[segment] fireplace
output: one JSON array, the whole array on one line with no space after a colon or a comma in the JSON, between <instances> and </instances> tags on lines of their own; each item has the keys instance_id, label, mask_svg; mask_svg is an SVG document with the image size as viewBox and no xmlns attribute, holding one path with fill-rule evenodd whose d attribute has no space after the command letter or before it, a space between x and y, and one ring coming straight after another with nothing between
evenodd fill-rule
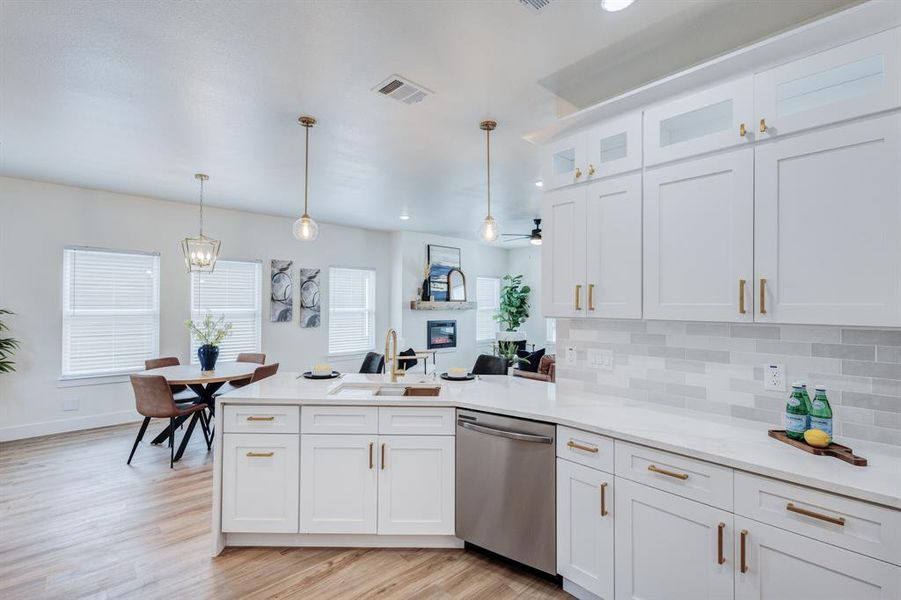
<instances>
[{"instance_id":1,"label":"fireplace","mask_svg":"<svg viewBox=\"0 0 901 600\"><path fill-rule=\"evenodd\" d=\"M427 322L427 349L450 348L455 348L457 335L456 324L455 320L431 320Z\"/></svg>"}]
</instances>

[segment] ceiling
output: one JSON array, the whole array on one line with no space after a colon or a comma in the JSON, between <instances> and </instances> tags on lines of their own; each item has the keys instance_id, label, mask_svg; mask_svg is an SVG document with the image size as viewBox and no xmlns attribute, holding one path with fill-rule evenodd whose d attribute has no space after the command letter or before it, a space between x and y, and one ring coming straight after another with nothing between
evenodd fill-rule
<instances>
[{"instance_id":1,"label":"ceiling","mask_svg":"<svg viewBox=\"0 0 901 600\"><path fill-rule=\"evenodd\" d=\"M503 232L528 232L539 209L540 151L521 136L550 123L559 115L854 2L850 0L640 0L620 13L605 13L595 0L556 0L536 15L512 0L351 1L281 2L206 2L32 1L4 0L0 5L0 174L187 202L197 202L196 171L210 174L205 199L210 205L288 216L299 215L303 201L303 130L295 121L300 114L313 114L320 123L311 131L310 212L318 221L390 230L401 229L474 237L485 209L485 138L477 123L490 117L500 124L492 136L492 196L494 212ZM419 104L406 105L375 94L371 89L394 73L436 92Z\"/></svg>"}]
</instances>

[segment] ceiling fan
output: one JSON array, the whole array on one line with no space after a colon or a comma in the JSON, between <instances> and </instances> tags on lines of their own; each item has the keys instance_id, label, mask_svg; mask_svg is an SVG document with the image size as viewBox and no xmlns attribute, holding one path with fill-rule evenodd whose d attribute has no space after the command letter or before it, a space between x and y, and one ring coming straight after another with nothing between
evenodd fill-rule
<instances>
[{"instance_id":1,"label":"ceiling fan","mask_svg":"<svg viewBox=\"0 0 901 600\"><path fill-rule=\"evenodd\" d=\"M530 244L536 246L540 246L542 243L542 236L541 223L542 219L538 218L533 219L535 227L529 234L502 234L502 236L506 238L504 242L514 241L524 239L528 239Z\"/></svg>"}]
</instances>

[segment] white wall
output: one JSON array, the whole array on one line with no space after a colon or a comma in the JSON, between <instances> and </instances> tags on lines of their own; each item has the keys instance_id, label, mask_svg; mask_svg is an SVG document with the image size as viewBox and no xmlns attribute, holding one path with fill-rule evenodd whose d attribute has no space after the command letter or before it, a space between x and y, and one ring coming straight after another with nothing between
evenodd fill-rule
<instances>
[{"instance_id":1,"label":"white wall","mask_svg":"<svg viewBox=\"0 0 901 600\"><path fill-rule=\"evenodd\" d=\"M546 321L542 314L540 299L541 263L541 247L529 246L522 248L517 248L509 251L507 272L512 275L523 275L523 284L532 288L529 298L530 308L529 312L530 317L521 329L526 333L526 338L529 344L535 344L536 349L544 347L547 338Z\"/></svg>"},{"instance_id":2,"label":"white wall","mask_svg":"<svg viewBox=\"0 0 901 600\"><path fill-rule=\"evenodd\" d=\"M127 382L64 387L58 382L61 364L61 292L63 247L73 245L160 252L161 256L161 314L160 353L188 361L189 339L182 322L189 317L189 280L178 243L183 237L196 235L198 207L141 197L0 177L0 306L18 313L8 320L13 334L23 345L16 357L17 373L0 375L0 440L100 426L135 419L133 395ZM293 259L296 266L322 268L323 309L328 309L328 266L375 268L377 280L377 333L388 329L391 280L391 237L390 233L322 224L319 239L313 244L298 242L291 236L291 219L229 210L207 209L205 232L222 240L221 258L261 259L263 263L263 298L262 348L270 362L280 362L283 370L300 370L327 358L327 310L323 311L323 326L315 329L300 329L296 315L292 323L268 322L269 259ZM342 362L330 360L338 369L357 370L360 360L355 358ZM79 410L65 412L61 409L66 399L78 399ZM382 335L377 335L376 347L381 345Z\"/></svg>"}]
</instances>

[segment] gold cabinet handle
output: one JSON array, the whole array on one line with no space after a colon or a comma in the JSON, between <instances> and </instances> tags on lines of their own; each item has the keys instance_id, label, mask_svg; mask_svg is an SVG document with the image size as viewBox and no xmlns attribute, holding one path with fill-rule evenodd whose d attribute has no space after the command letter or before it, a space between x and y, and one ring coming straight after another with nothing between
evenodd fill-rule
<instances>
[{"instance_id":1,"label":"gold cabinet handle","mask_svg":"<svg viewBox=\"0 0 901 600\"><path fill-rule=\"evenodd\" d=\"M588 284L588 311L595 311L594 300L593 296L594 292L595 284Z\"/></svg>"},{"instance_id":2,"label":"gold cabinet handle","mask_svg":"<svg viewBox=\"0 0 901 600\"><path fill-rule=\"evenodd\" d=\"M386 465L385 456L385 451L386 443L382 443L381 446L381 469L384 470Z\"/></svg>"},{"instance_id":3,"label":"gold cabinet handle","mask_svg":"<svg viewBox=\"0 0 901 600\"><path fill-rule=\"evenodd\" d=\"M605 482L600 485L600 513L602 517L607 516L608 512L606 506L606 489L608 484L609 483Z\"/></svg>"},{"instance_id":4,"label":"gold cabinet handle","mask_svg":"<svg viewBox=\"0 0 901 600\"><path fill-rule=\"evenodd\" d=\"M767 314L766 305L766 290L767 278L760 278L760 291L759 295L760 313L762 315Z\"/></svg>"},{"instance_id":5,"label":"gold cabinet handle","mask_svg":"<svg viewBox=\"0 0 901 600\"><path fill-rule=\"evenodd\" d=\"M567 441L567 446L572 449L576 449L592 453L598 453L600 448L580 444L572 440Z\"/></svg>"},{"instance_id":6,"label":"gold cabinet handle","mask_svg":"<svg viewBox=\"0 0 901 600\"><path fill-rule=\"evenodd\" d=\"M717 564L721 565L725 563L726 561L724 554L724 535L725 523L719 522L717 529Z\"/></svg>"},{"instance_id":7,"label":"gold cabinet handle","mask_svg":"<svg viewBox=\"0 0 901 600\"><path fill-rule=\"evenodd\" d=\"M741 137L746 137L747 135L747 129L745 123L741 123L740 125L739 132Z\"/></svg>"},{"instance_id":8,"label":"gold cabinet handle","mask_svg":"<svg viewBox=\"0 0 901 600\"><path fill-rule=\"evenodd\" d=\"M582 175L580 168L576 167L574 172L575 178L579 179Z\"/></svg>"},{"instance_id":9,"label":"gold cabinet handle","mask_svg":"<svg viewBox=\"0 0 901 600\"><path fill-rule=\"evenodd\" d=\"M273 416L249 416L245 418L248 421L272 421L276 418Z\"/></svg>"},{"instance_id":10,"label":"gold cabinet handle","mask_svg":"<svg viewBox=\"0 0 901 600\"><path fill-rule=\"evenodd\" d=\"M740 572L744 574L748 572L748 567L746 559L746 542L748 534L747 530L743 529L740 533Z\"/></svg>"},{"instance_id":11,"label":"gold cabinet handle","mask_svg":"<svg viewBox=\"0 0 901 600\"><path fill-rule=\"evenodd\" d=\"M786 506L786 510L792 512L831 523L840 526L844 526L846 522L843 517L835 517L819 513L798 507L793 502L788 502Z\"/></svg>"},{"instance_id":12,"label":"gold cabinet handle","mask_svg":"<svg viewBox=\"0 0 901 600\"><path fill-rule=\"evenodd\" d=\"M247 457L251 457L266 458L274 456L274 452L247 452L246 455Z\"/></svg>"},{"instance_id":13,"label":"gold cabinet handle","mask_svg":"<svg viewBox=\"0 0 901 600\"><path fill-rule=\"evenodd\" d=\"M656 473L679 479L684 481L688 479L689 475L684 473L680 473L660 468L652 464L647 467L647 470Z\"/></svg>"},{"instance_id":14,"label":"gold cabinet handle","mask_svg":"<svg viewBox=\"0 0 901 600\"><path fill-rule=\"evenodd\" d=\"M745 297L746 279L739 279L739 314L746 314L745 301Z\"/></svg>"},{"instance_id":15,"label":"gold cabinet handle","mask_svg":"<svg viewBox=\"0 0 901 600\"><path fill-rule=\"evenodd\" d=\"M589 164L588 167L588 175L591 176L595 174L596 172L595 167L592 165L594 164Z\"/></svg>"},{"instance_id":16,"label":"gold cabinet handle","mask_svg":"<svg viewBox=\"0 0 901 600\"><path fill-rule=\"evenodd\" d=\"M370 441L369 446L369 469L372 470L374 466L373 461L373 453L374 443Z\"/></svg>"},{"instance_id":17,"label":"gold cabinet handle","mask_svg":"<svg viewBox=\"0 0 901 600\"><path fill-rule=\"evenodd\" d=\"M766 122L764 118L761 118L760 121L759 127L759 131L762 133L767 131L767 126Z\"/></svg>"},{"instance_id":18,"label":"gold cabinet handle","mask_svg":"<svg viewBox=\"0 0 901 600\"><path fill-rule=\"evenodd\" d=\"M577 284L575 287L575 310L578 311L582 309L580 304L582 284Z\"/></svg>"}]
</instances>

